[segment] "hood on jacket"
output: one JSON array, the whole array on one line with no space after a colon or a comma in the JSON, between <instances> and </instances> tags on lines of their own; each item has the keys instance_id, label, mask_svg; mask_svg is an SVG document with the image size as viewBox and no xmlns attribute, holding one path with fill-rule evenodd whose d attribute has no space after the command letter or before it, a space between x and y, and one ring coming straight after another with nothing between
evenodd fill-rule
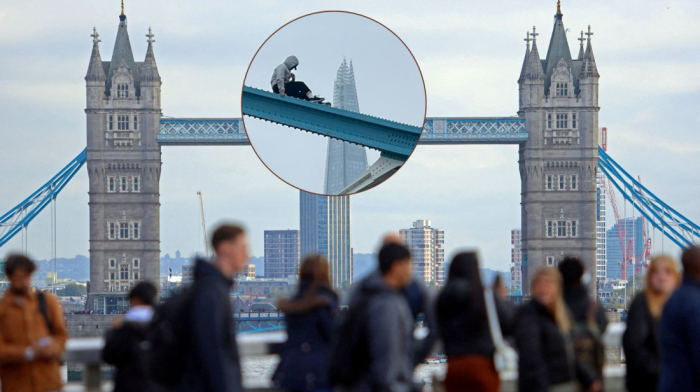
<instances>
[{"instance_id":1,"label":"hood on jacket","mask_svg":"<svg viewBox=\"0 0 700 392\"><path fill-rule=\"evenodd\" d=\"M296 56L292 55L292 56L287 57L284 62L283 62L286 67L290 70L298 66L299 62Z\"/></svg>"},{"instance_id":2,"label":"hood on jacket","mask_svg":"<svg viewBox=\"0 0 700 392\"><path fill-rule=\"evenodd\" d=\"M219 279L223 282L229 286L233 286L233 280L224 276L222 272L211 262L203 259L197 259L195 263L194 271L194 275L195 281L203 279L207 279L212 278Z\"/></svg>"}]
</instances>

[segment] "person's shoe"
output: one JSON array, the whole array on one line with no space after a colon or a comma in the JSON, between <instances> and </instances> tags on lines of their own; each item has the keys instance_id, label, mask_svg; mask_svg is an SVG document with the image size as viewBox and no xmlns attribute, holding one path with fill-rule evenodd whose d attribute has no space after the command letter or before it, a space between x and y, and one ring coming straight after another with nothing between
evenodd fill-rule
<instances>
[{"instance_id":1,"label":"person's shoe","mask_svg":"<svg viewBox=\"0 0 700 392\"><path fill-rule=\"evenodd\" d=\"M309 97L310 101L320 103L324 101L326 99L318 96L315 96L310 98Z\"/></svg>"},{"instance_id":2,"label":"person's shoe","mask_svg":"<svg viewBox=\"0 0 700 392\"><path fill-rule=\"evenodd\" d=\"M330 102L323 102L322 104L327 106L330 107L332 106Z\"/></svg>"}]
</instances>

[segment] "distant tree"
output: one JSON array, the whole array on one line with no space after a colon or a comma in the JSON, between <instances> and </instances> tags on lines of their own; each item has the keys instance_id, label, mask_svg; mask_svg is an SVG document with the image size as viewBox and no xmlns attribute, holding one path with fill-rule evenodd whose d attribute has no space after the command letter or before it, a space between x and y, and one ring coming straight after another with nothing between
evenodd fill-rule
<instances>
[{"instance_id":1,"label":"distant tree","mask_svg":"<svg viewBox=\"0 0 700 392\"><path fill-rule=\"evenodd\" d=\"M86 286L78 284L72 283L74 284L67 284L63 290L58 290L56 295L63 296L69 296L67 297L76 296L83 296L87 294Z\"/></svg>"}]
</instances>

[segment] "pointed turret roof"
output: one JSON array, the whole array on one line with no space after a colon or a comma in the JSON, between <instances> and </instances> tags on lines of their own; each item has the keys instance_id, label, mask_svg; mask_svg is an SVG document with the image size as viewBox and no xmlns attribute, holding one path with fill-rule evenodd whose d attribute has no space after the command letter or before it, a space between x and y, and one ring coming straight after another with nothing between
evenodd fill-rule
<instances>
[{"instance_id":1,"label":"pointed turret roof","mask_svg":"<svg viewBox=\"0 0 700 392\"><path fill-rule=\"evenodd\" d=\"M566 61L567 65L572 69L572 59L566 36L566 31L563 24L563 14L561 13L560 4L558 4L555 19L554 26L545 62L545 89L547 89L550 83L552 72L562 58Z\"/></svg>"},{"instance_id":2,"label":"pointed turret roof","mask_svg":"<svg viewBox=\"0 0 700 392\"><path fill-rule=\"evenodd\" d=\"M533 40L533 45L529 55L529 59L528 63L525 78L533 80L538 80L545 79L545 74L543 70L543 64L541 60L540 61L540 56L536 45L536 41Z\"/></svg>"},{"instance_id":3,"label":"pointed turret roof","mask_svg":"<svg viewBox=\"0 0 700 392\"><path fill-rule=\"evenodd\" d=\"M140 80L147 81L160 80L159 74L153 51L154 36L150 27L149 28L149 34L145 35L148 37L148 47L145 59L141 67L140 74Z\"/></svg>"},{"instance_id":4,"label":"pointed turret roof","mask_svg":"<svg viewBox=\"0 0 700 392\"><path fill-rule=\"evenodd\" d=\"M93 28L93 34L90 36L93 37L93 47L88 69L85 79L87 81L106 81L106 76L103 67L99 49L99 42L102 42L99 39L99 35L96 30L96 28Z\"/></svg>"},{"instance_id":5,"label":"pointed turret roof","mask_svg":"<svg viewBox=\"0 0 700 392\"><path fill-rule=\"evenodd\" d=\"M529 31L528 30L526 39L524 39L526 42L526 52L524 58L523 64L521 68L521 71L520 76L517 83L521 83L525 78L525 76L527 72L527 67L529 62L530 50L530 42L531 40Z\"/></svg>"},{"instance_id":6,"label":"pointed turret roof","mask_svg":"<svg viewBox=\"0 0 700 392\"><path fill-rule=\"evenodd\" d=\"M123 13L119 16L120 21L114 48L107 77L106 89L109 91L111 87L111 79L121 62L124 61L126 65L131 71L134 78L136 91L138 92L138 83L139 79L138 70L134 59L132 50L127 29L127 17Z\"/></svg>"},{"instance_id":7,"label":"pointed turret roof","mask_svg":"<svg viewBox=\"0 0 700 392\"><path fill-rule=\"evenodd\" d=\"M587 34L588 36L588 40L586 49L585 53L583 57L583 62L579 76L579 78L594 77L600 77L597 68L592 48L591 41L591 36L593 35L589 25Z\"/></svg>"}]
</instances>

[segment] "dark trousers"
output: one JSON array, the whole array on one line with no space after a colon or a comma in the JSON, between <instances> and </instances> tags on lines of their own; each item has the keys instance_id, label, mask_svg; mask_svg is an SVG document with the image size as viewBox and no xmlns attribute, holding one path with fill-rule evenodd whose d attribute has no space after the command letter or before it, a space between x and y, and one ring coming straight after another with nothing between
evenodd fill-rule
<instances>
[{"instance_id":1,"label":"dark trousers","mask_svg":"<svg viewBox=\"0 0 700 392\"><path fill-rule=\"evenodd\" d=\"M290 82L285 83L285 94L292 97L305 100L309 100L307 94L310 90L304 82L298 81ZM274 93L279 93L279 90L276 84L272 86Z\"/></svg>"}]
</instances>

